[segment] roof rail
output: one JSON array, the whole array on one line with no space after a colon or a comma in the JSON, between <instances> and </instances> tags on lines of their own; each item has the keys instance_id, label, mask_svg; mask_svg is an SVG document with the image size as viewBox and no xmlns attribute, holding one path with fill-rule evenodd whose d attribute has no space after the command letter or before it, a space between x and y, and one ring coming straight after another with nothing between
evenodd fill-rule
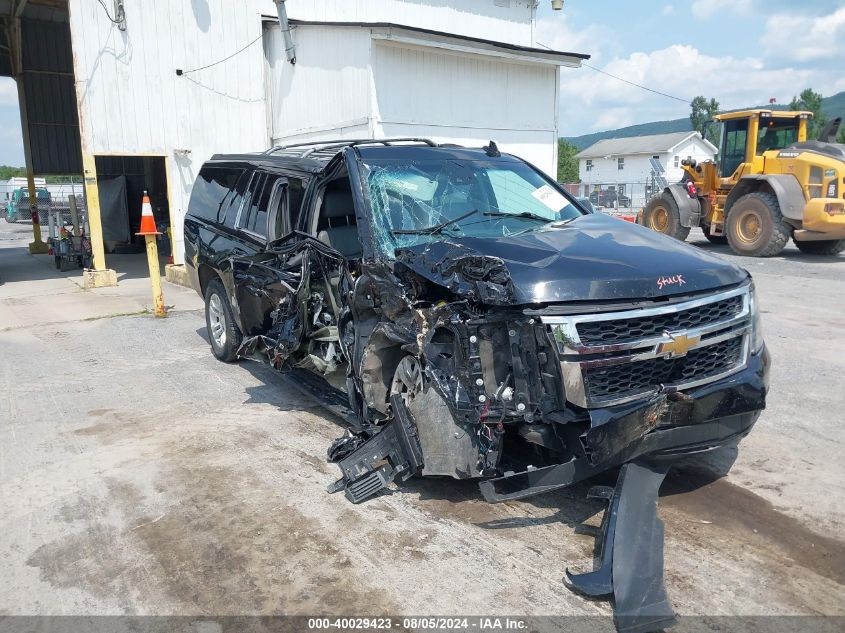
<instances>
[{"instance_id":1,"label":"roof rail","mask_svg":"<svg viewBox=\"0 0 845 633\"><path fill-rule=\"evenodd\" d=\"M304 158L316 152L321 152L332 149L369 144L380 144L388 146L394 143L406 143L410 142L423 143L431 147L436 147L439 145L428 138L408 137L399 137L401 138L378 139L341 139L296 143L287 145L275 146L264 152L265 156L278 152L295 153Z\"/></svg>"}]
</instances>

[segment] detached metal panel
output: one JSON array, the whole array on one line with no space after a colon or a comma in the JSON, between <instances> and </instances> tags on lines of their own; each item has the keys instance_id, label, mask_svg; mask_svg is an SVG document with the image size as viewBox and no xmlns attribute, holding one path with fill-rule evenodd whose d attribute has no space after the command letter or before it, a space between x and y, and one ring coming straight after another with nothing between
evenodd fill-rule
<instances>
[{"instance_id":1,"label":"detached metal panel","mask_svg":"<svg viewBox=\"0 0 845 633\"><path fill-rule=\"evenodd\" d=\"M26 97L26 118L29 132L34 172L40 174L78 174L82 172L80 134L76 103L70 30L67 23L29 20L21 20L22 80Z\"/></svg>"}]
</instances>

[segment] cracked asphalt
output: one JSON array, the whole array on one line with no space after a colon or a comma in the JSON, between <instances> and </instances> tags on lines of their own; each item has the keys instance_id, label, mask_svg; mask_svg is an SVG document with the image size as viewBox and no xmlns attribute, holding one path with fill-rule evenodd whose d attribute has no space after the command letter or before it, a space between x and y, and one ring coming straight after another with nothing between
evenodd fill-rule
<instances>
[{"instance_id":1,"label":"cracked asphalt","mask_svg":"<svg viewBox=\"0 0 845 633\"><path fill-rule=\"evenodd\" d=\"M581 523L599 524L603 504L585 499L587 484L520 502L484 504L474 483L418 479L357 507L325 489L339 474L324 458L329 443L343 431L338 421L291 387L273 371L256 363L221 364L210 355L198 299L167 283L164 297L180 306L165 320L142 314L110 316L143 308L143 284L137 296L77 291L57 295L55 275L43 261L37 281L15 277L19 265L36 265L24 251L29 233L0 221L0 316L9 319L0 328L0 615L255 615L288 614L375 615L430 614L610 615L610 605L573 596L561 583L565 568L590 569L594 540L574 529ZM686 467L671 473L661 492L659 512L666 525L666 585L677 613L713 618L711 629L722 629L717 616L845 615L845 433L841 414L845 409L845 257L809 258L791 247L780 257L767 260L735 259L754 273L764 313L764 328L774 361L769 407L736 455L722 455L706 469ZM732 259L726 248L711 247L695 232L689 241ZM107 305L92 316L88 305L102 294ZM841 630L842 619L829 621L831 630ZM735 458L728 476L716 474Z\"/></svg>"}]
</instances>

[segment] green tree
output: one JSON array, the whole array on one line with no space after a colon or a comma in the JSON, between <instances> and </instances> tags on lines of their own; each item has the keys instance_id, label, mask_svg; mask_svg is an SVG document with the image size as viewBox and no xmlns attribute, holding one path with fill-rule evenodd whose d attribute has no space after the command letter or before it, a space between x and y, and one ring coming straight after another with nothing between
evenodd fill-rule
<instances>
[{"instance_id":1,"label":"green tree","mask_svg":"<svg viewBox=\"0 0 845 633\"><path fill-rule=\"evenodd\" d=\"M0 180L7 180L13 177L22 177L26 175L26 170L22 167L15 167L4 165L0 165Z\"/></svg>"},{"instance_id":2,"label":"green tree","mask_svg":"<svg viewBox=\"0 0 845 633\"><path fill-rule=\"evenodd\" d=\"M712 98L708 101L706 97L702 96L696 96L692 101L690 105L691 107L690 120L693 130L701 133L704 138L718 145L718 135L714 125L707 125L719 111L719 102Z\"/></svg>"},{"instance_id":3,"label":"green tree","mask_svg":"<svg viewBox=\"0 0 845 633\"><path fill-rule=\"evenodd\" d=\"M791 110L803 110L812 112L814 116L808 127L808 138L813 139L817 139L820 132L825 125L827 121L826 117L822 111L822 95L814 91L810 88L806 88L801 92L799 96L793 98L789 106Z\"/></svg>"},{"instance_id":4,"label":"green tree","mask_svg":"<svg viewBox=\"0 0 845 633\"><path fill-rule=\"evenodd\" d=\"M579 151L577 147L562 139L559 139L558 146L558 155L557 178L558 182L565 183L576 183L580 181L579 170L579 161L575 156Z\"/></svg>"},{"instance_id":5,"label":"green tree","mask_svg":"<svg viewBox=\"0 0 845 633\"><path fill-rule=\"evenodd\" d=\"M841 127L837 136L837 142L841 144L845 144L845 126L844 126L842 127Z\"/></svg>"}]
</instances>

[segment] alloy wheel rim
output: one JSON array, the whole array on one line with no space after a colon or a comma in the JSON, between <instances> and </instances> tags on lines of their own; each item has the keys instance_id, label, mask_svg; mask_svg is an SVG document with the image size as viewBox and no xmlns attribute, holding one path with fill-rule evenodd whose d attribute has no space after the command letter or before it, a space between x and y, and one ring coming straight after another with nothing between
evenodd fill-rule
<instances>
[{"instance_id":1,"label":"alloy wheel rim","mask_svg":"<svg viewBox=\"0 0 845 633\"><path fill-rule=\"evenodd\" d=\"M212 337L217 346L221 348L225 345L226 339L226 319L221 300L218 294L212 294L209 301L209 323Z\"/></svg>"},{"instance_id":2,"label":"alloy wheel rim","mask_svg":"<svg viewBox=\"0 0 845 633\"><path fill-rule=\"evenodd\" d=\"M759 237L762 231L762 222L760 216L754 211L750 210L745 212L738 218L737 225L737 234L741 241L748 244L754 243Z\"/></svg>"},{"instance_id":3,"label":"alloy wheel rim","mask_svg":"<svg viewBox=\"0 0 845 633\"><path fill-rule=\"evenodd\" d=\"M668 226L668 211L663 207L657 207L652 211L650 224L652 229L659 232L665 232Z\"/></svg>"},{"instance_id":4,"label":"alloy wheel rim","mask_svg":"<svg viewBox=\"0 0 845 633\"><path fill-rule=\"evenodd\" d=\"M391 386L391 395L399 394L403 401L407 405L413 400L414 396L421 392L422 388L422 374L417 359L411 356L406 356L400 362L395 373Z\"/></svg>"}]
</instances>

